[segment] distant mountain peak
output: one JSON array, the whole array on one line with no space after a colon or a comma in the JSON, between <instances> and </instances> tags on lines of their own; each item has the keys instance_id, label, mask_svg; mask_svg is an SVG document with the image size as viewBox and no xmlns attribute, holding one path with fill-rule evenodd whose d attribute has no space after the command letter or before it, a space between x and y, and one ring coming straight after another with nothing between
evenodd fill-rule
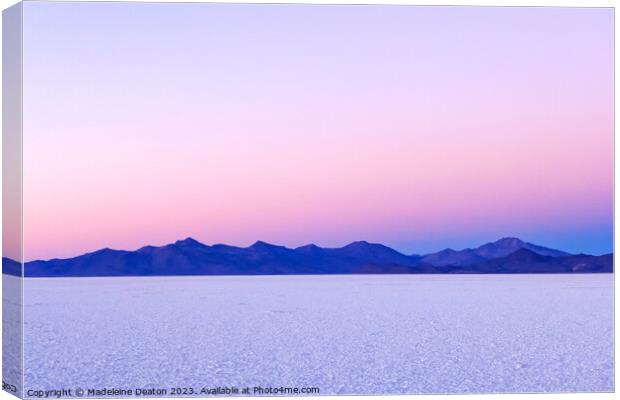
<instances>
[{"instance_id":1,"label":"distant mountain peak","mask_svg":"<svg viewBox=\"0 0 620 400\"><path fill-rule=\"evenodd\" d=\"M275 245L264 241L258 240L250 246L247 248L254 249L267 249L282 248L286 248L283 246Z\"/></svg>"},{"instance_id":2,"label":"distant mountain peak","mask_svg":"<svg viewBox=\"0 0 620 400\"><path fill-rule=\"evenodd\" d=\"M358 252L360 251L365 252L385 252L396 253L401 254L393 249L389 247L379 243L373 243L363 240L360 241L355 241L341 248L343 250L353 251Z\"/></svg>"},{"instance_id":3,"label":"distant mountain peak","mask_svg":"<svg viewBox=\"0 0 620 400\"><path fill-rule=\"evenodd\" d=\"M362 240L360 241L356 241L352 242L345 246L343 247L346 248L357 248L366 247L374 245L374 244L367 242L369 241Z\"/></svg>"},{"instance_id":4,"label":"distant mountain peak","mask_svg":"<svg viewBox=\"0 0 620 400\"><path fill-rule=\"evenodd\" d=\"M449 254L456 253L457 251L451 248L446 248L438 252L439 253L445 254Z\"/></svg>"},{"instance_id":5,"label":"distant mountain peak","mask_svg":"<svg viewBox=\"0 0 620 400\"><path fill-rule=\"evenodd\" d=\"M338 249L330 249L330 251L335 251L347 257L354 259L363 260L369 264L386 262L388 261L395 263L409 264L416 261L413 259L389 247L379 243L372 243L365 241L356 241Z\"/></svg>"},{"instance_id":6,"label":"distant mountain peak","mask_svg":"<svg viewBox=\"0 0 620 400\"><path fill-rule=\"evenodd\" d=\"M88 253L84 254L86 255L104 255L116 253L122 251L112 249L107 247Z\"/></svg>"},{"instance_id":7,"label":"distant mountain peak","mask_svg":"<svg viewBox=\"0 0 620 400\"><path fill-rule=\"evenodd\" d=\"M205 246L204 244L198 241L191 237L184 238L186 239L176 241L174 244L178 246Z\"/></svg>"},{"instance_id":8,"label":"distant mountain peak","mask_svg":"<svg viewBox=\"0 0 620 400\"><path fill-rule=\"evenodd\" d=\"M499 244L506 245L521 245L525 243L524 241L518 238L514 237L504 237L494 242L494 244L501 245Z\"/></svg>"},{"instance_id":9,"label":"distant mountain peak","mask_svg":"<svg viewBox=\"0 0 620 400\"><path fill-rule=\"evenodd\" d=\"M425 262L435 266L458 265L468 265L473 264L482 260L482 257L474 253L471 249L467 249L458 251L450 248L447 248L436 253L428 254L421 259Z\"/></svg>"},{"instance_id":10,"label":"distant mountain peak","mask_svg":"<svg viewBox=\"0 0 620 400\"><path fill-rule=\"evenodd\" d=\"M496 241L485 244L479 247L474 250L477 254L486 258L495 258L502 257L521 249L527 249L533 252L541 255L557 257L569 256L570 254L565 252L537 245L527 242L515 237L505 237Z\"/></svg>"},{"instance_id":11,"label":"distant mountain peak","mask_svg":"<svg viewBox=\"0 0 620 400\"><path fill-rule=\"evenodd\" d=\"M318 252L323 251L323 249L315 244L308 244L306 245L305 245L295 248L296 251L309 252Z\"/></svg>"},{"instance_id":12,"label":"distant mountain peak","mask_svg":"<svg viewBox=\"0 0 620 400\"><path fill-rule=\"evenodd\" d=\"M435 253L425 255L423 259L425 262L435 266L445 266L449 265L460 266L474 265L483 261L488 260L505 257L513 253L523 250L528 250L525 252L516 254L522 256L530 253L543 256L560 257L565 257L571 255L568 253L528 243L516 237L504 237L498 240L484 244L476 248L471 248L460 250L455 250L448 248Z\"/></svg>"}]
</instances>

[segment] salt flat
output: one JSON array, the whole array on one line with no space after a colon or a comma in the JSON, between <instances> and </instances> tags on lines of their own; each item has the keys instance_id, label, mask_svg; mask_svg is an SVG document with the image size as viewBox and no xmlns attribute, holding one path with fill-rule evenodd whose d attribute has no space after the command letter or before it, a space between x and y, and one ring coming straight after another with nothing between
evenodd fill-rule
<instances>
[{"instance_id":1,"label":"salt flat","mask_svg":"<svg viewBox=\"0 0 620 400\"><path fill-rule=\"evenodd\" d=\"M613 391L613 276L609 274L575 275L411 275L291 276L26 279L24 286L25 389L53 389L66 387L101 388L252 386L316 386L325 394Z\"/></svg>"}]
</instances>

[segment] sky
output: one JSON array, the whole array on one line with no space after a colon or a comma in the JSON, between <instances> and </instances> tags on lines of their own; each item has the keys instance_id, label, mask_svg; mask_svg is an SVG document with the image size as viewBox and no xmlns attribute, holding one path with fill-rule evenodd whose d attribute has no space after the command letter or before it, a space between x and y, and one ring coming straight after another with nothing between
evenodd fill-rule
<instances>
[{"instance_id":1,"label":"sky","mask_svg":"<svg viewBox=\"0 0 620 400\"><path fill-rule=\"evenodd\" d=\"M207 244L222 243L247 246L258 240L294 247L309 243L336 248L358 239L382 243L407 254L476 246L508 235L566 251L602 254L613 250L613 10L608 8L533 8L117 3L26 2L24 6L23 146L24 252L25 260L69 257L102 248L133 249L149 244L158 246L191 236Z\"/></svg>"}]
</instances>

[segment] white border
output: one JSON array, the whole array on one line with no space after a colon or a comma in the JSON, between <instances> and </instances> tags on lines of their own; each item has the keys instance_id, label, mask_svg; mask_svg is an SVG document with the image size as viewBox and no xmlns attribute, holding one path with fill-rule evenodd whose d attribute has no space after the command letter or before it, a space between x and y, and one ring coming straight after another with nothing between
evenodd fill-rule
<instances>
[{"instance_id":1,"label":"white border","mask_svg":"<svg viewBox=\"0 0 620 400\"><path fill-rule=\"evenodd\" d=\"M241 1L219 0L219 3L286 3L341 4L371 4L428 5L441 6L450 5L473 6L538 6L587 7L616 7L618 1L612 0L502 0L422 0L316 0L309 1L291 0L287 1L265 0L245 0ZM617 393L598 393L594 394L573 393L569 394L496 394L474 395L404 395L354 396L363 399L406 400L471 400L475 399L490 400L531 400L535 399L552 400L599 400L620 398ZM301 396L297 399L328 400L354 398L353 396ZM616 215L614 212L614 249L620 249L619 243L620 239L616 233L617 221ZM0 9L4 9L19 2L15 0L0 0ZM4 391L0 391L0 400L8 400L17 398ZM143 2L188 2L181 0L131 0ZM620 380L620 368L615 367L615 380L616 388ZM614 186L619 172L619 164L614 165ZM616 46L615 55L615 75L618 71L618 52ZM614 202L614 210L618 209L620 199L615 195ZM617 329L614 329L614 343L618 343L619 334ZM619 142L614 141L614 152L618 153ZM615 310L618 310L620 301L615 297ZM288 397L260 397L266 399L283 399ZM614 119L615 131L618 131L618 120ZM615 35L615 44L619 43L617 29ZM159 400L162 398L151 398L141 397L145 400ZM618 276L616 273L614 277L616 288L618 283ZM98 1L96 0L63 0L67 1ZM615 102L615 113L617 116L618 106ZM616 258L614 262L615 267L619 265ZM0 19L0 43L1 39L1 17ZM2 210L0 197L0 219ZM0 65L3 59L0 51ZM0 107L3 101L0 93ZM120 0L105 0L109 1L122 1ZM246 399L249 397L237 397ZM258 397L250 397L254 399Z\"/></svg>"}]
</instances>

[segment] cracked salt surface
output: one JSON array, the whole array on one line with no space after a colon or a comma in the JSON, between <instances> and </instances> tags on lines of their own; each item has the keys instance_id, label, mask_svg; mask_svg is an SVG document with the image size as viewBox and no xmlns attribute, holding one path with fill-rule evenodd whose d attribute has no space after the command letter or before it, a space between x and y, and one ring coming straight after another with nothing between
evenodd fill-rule
<instances>
[{"instance_id":1,"label":"cracked salt surface","mask_svg":"<svg viewBox=\"0 0 620 400\"><path fill-rule=\"evenodd\" d=\"M323 394L364 394L613 391L613 276L609 274L578 275L408 275L195 277L26 279L24 286L25 389L51 389L67 387L115 388L249 386L317 386Z\"/></svg>"}]
</instances>

